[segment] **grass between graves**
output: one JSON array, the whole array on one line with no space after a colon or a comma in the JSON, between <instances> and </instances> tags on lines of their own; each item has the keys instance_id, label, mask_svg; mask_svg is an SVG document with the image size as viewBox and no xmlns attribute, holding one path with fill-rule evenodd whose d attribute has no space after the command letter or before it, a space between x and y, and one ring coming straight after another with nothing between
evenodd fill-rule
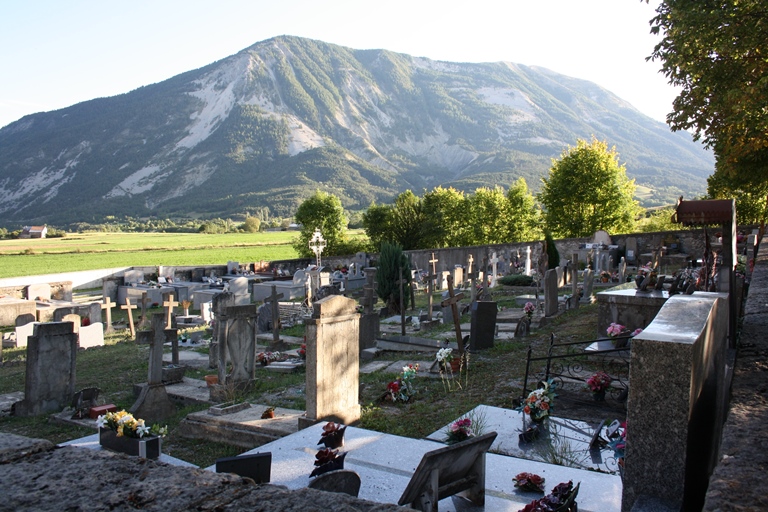
<instances>
[{"instance_id":1,"label":"grass between graves","mask_svg":"<svg viewBox=\"0 0 768 512\"><path fill-rule=\"evenodd\" d=\"M416 378L417 393L409 403L393 403L382 400L386 387L398 375L382 370L360 376L360 401L363 411L359 427L414 438L424 438L480 404L513 409L515 400L520 394L525 368L526 351L530 343L537 355L543 355L549 342L550 333L554 331L561 341L594 339L597 305L593 304L566 313L547 326L521 341L497 342L494 348L471 355L468 374L461 376L461 389L447 390L440 378ZM101 389L101 398L107 403L114 403L120 408L130 408L134 401L133 384L146 381L148 348L126 340L125 335L113 335L106 338L106 346L80 351L77 360L77 389L94 386ZM258 366L256 383L250 392L239 397L258 404L302 410L306 407L304 373L286 374L272 373ZM212 441L185 439L176 433L177 426L187 414L208 408L202 405L180 408L174 417L168 419L169 434L162 444L164 452L202 467L210 465L218 458L242 453L243 449ZM0 417L0 431L47 439L56 443L94 433L90 429L54 423L45 416L29 418ZM0 394L24 390L24 349L5 349L2 356L4 364L0 369ZM430 363L430 356L413 353L384 353L380 358L385 360ZM434 337L452 337L452 326L442 326L428 334ZM200 369L188 371L187 376L201 378L212 370ZM293 327L290 334L301 337L304 328ZM514 298L500 297L500 305L511 302ZM422 299L426 303L424 295L417 299L417 312ZM122 312L115 312L118 319Z\"/></svg>"}]
</instances>

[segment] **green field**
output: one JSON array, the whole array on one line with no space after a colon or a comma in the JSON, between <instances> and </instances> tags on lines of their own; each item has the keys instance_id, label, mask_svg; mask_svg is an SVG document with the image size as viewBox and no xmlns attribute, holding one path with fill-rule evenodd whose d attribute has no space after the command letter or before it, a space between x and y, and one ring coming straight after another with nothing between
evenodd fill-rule
<instances>
[{"instance_id":1,"label":"green field","mask_svg":"<svg viewBox=\"0 0 768 512\"><path fill-rule=\"evenodd\" d=\"M216 234L186 233L98 233L70 234L61 238L0 240L0 278L128 266L187 265L224 264L228 261L250 262L289 259L299 257L290 244L292 239L298 236L297 231L279 231L277 232Z\"/></svg>"}]
</instances>

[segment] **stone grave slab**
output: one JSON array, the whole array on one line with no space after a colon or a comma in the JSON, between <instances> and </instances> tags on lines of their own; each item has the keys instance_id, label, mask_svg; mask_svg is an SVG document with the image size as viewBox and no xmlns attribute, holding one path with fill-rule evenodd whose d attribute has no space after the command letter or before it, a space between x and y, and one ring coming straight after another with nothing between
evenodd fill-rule
<instances>
[{"instance_id":1,"label":"stone grave slab","mask_svg":"<svg viewBox=\"0 0 768 512\"><path fill-rule=\"evenodd\" d=\"M518 435L531 425L525 415L518 411L481 405L467 414L485 418L485 432L496 431L498 435L491 448L492 452L524 459L543 461L553 453L568 458L570 466L585 470L600 471L618 475L618 467L612 449L606 447L596 451L590 450L589 446L595 430L598 426L579 421L554 417L547 419L549 433L530 443L521 443ZM449 424L426 437L435 441L443 441Z\"/></svg>"},{"instance_id":2,"label":"stone grave slab","mask_svg":"<svg viewBox=\"0 0 768 512\"><path fill-rule=\"evenodd\" d=\"M99 442L99 434L97 433L92 435L64 442L57 445L61 447L68 446L101 451L102 450L108 453L114 453L107 450L103 450ZM161 453L160 457L157 460L171 465L198 468L195 465L169 455ZM119 454L113 454L116 456L122 456Z\"/></svg>"},{"instance_id":3,"label":"stone grave slab","mask_svg":"<svg viewBox=\"0 0 768 512\"><path fill-rule=\"evenodd\" d=\"M374 361L367 364L360 368L360 374L368 374L373 373L389 366L389 361Z\"/></svg>"},{"instance_id":4,"label":"stone grave slab","mask_svg":"<svg viewBox=\"0 0 768 512\"><path fill-rule=\"evenodd\" d=\"M180 424L178 428L180 434L185 437L209 439L214 438L222 442L246 448L250 448L271 442L297 432L299 419L305 412L277 407L273 409L276 417L268 419L262 419L263 412L270 406L259 404L251 404L251 407L235 413L223 415L211 415L207 410L189 414ZM257 451L269 451L256 448Z\"/></svg>"},{"instance_id":5,"label":"stone grave slab","mask_svg":"<svg viewBox=\"0 0 768 512\"><path fill-rule=\"evenodd\" d=\"M385 337L381 337L376 340L377 348L384 350L410 351L436 352L441 348L452 348L457 351L457 346L456 342L447 342L444 340L438 340L427 338L422 338L414 336L408 336L390 335Z\"/></svg>"},{"instance_id":6,"label":"stone grave slab","mask_svg":"<svg viewBox=\"0 0 768 512\"><path fill-rule=\"evenodd\" d=\"M558 483L571 480L575 483L582 482L578 499L579 509L587 511L618 512L621 508L621 480L618 476L543 463L488 452L486 456L486 491L485 512L518 511L534 499L540 498L542 494L522 492L514 488L512 477L521 472L533 472L546 478L547 493ZM357 472L361 478L360 498L382 503L397 503L425 453L444 446L433 441L406 438L349 426L345 433L345 444L339 451L346 453L344 468ZM318 443L325 423L321 422L245 453L249 454L270 451L273 455L271 483L293 489L305 488L309 483ZM438 507L441 512L467 511L468 501L454 497L441 500ZM215 472L215 465L205 469Z\"/></svg>"}]
</instances>

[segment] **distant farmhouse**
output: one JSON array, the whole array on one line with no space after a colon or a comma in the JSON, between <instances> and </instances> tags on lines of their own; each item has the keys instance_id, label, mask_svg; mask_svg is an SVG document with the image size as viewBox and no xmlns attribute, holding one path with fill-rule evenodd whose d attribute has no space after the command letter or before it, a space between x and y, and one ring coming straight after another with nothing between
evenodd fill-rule
<instances>
[{"instance_id":1,"label":"distant farmhouse","mask_svg":"<svg viewBox=\"0 0 768 512\"><path fill-rule=\"evenodd\" d=\"M18 238L46 238L47 230L47 226L25 226Z\"/></svg>"}]
</instances>

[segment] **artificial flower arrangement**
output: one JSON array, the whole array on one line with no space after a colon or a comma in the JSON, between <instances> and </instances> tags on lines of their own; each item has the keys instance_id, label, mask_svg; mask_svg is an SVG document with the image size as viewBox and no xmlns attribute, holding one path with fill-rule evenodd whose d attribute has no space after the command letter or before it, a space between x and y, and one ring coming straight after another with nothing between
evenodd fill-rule
<instances>
[{"instance_id":1,"label":"artificial flower arrangement","mask_svg":"<svg viewBox=\"0 0 768 512\"><path fill-rule=\"evenodd\" d=\"M594 393L604 392L610 385L613 379L606 373L602 371L598 371L589 378L586 383L588 388Z\"/></svg>"},{"instance_id":2,"label":"artificial flower arrangement","mask_svg":"<svg viewBox=\"0 0 768 512\"><path fill-rule=\"evenodd\" d=\"M344 461L347 451L338 456L338 450L333 450L328 448L318 450L314 464L315 468L310 474L310 478L332 470L343 469Z\"/></svg>"},{"instance_id":3,"label":"artificial flower arrangement","mask_svg":"<svg viewBox=\"0 0 768 512\"><path fill-rule=\"evenodd\" d=\"M657 269L653 265L651 261L646 265L642 266L638 269L638 273L636 277L636 283L639 288L642 283L646 277L649 277L649 282L648 280L647 286L654 286L657 284L657 280L658 276Z\"/></svg>"},{"instance_id":4,"label":"artificial flower arrangement","mask_svg":"<svg viewBox=\"0 0 768 512\"><path fill-rule=\"evenodd\" d=\"M539 383L539 388L532 391L527 397L523 403L518 409L524 413L529 415L532 421L541 421L549 415L554 404L554 400L557 395L554 391L555 386L551 378L549 381Z\"/></svg>"},{"instance_id":5,"label":"artificial flower arrangement","mask_svg":"<svg viewBox=\"0 0 768 512\"><path fill-rule=\"evenodd\" d=\"M574 487L571 480L566 483L560 483L553 488L551 493L539 499L533 501L518 512L542 512L547 511L570 512L578 512L578 507L575 500L578 494L580 483Z\"/></svg>"},{"instance_id":6,"label":"artificial flower arrangement","mask_svg":"<svg viewBox=\"0 0 768 512\"><path fill-rule=\"evenodd\" d=\"M454 444L476 436L472 426L472 420L469 418L462 418L457 420L450 425L448 429L445 441L448 444Z\"/></svg>"},{"instance_id":7,"label":"artificial flower arrangement","mask_svg":"<svg viewBox=\"0 0 768 512\"><path fill-rule=\"evenodd\" d=\"M281 357L280 352L260 352L257 357L261 364L265 366L275 361L279 361Z\"/></svg>"},{"instance_id":8,"label":"artificial flower arrangement","mask_svg":"<svg viewBox=\"0 0 768 512\"><path fill-rule=\"evenodd\" d=\"M402 373L393 381L387 385L387 390L383 398L395 402L400 401L405 402L409 401L416 392L413 382L420 364L409 364L403 367Z\"/></svg>"},{"instance_id":9,"label":"artificial flower arrangement","mask_svg":"<svg viewBox=\"0 0 768 512\"><path fill-rule=\"evenodd\" d=\"M298 356L302 359L306 359L306 344L301 344L301 345L297 352Z\"/></svg>"},{"instance_id":10,"label":"artificial flower arrangement","mask_svg":"<svg viewBox=\"0 0 768 512\"><path fill-rule=\"evenodd\" d=\"M623 334L627 334L628 330L626 326L616 323L611 323L607 330L607 335L613 338L621 336Z\"/></svg>"},{"instance_id":11,"label":"artificial flower arrangement","mask_svg":"<svg viewBox=\"0 0 768 512\"><path fill-rule=\"evenodd\" d=\"M535 313L535 306L534 304L530 302L526 302L523 309L524 313L526 314L528 318L532 318L534 311Z\"/></svg>"},{"instance_id":12,"label":"artificial flower arrangement","mask_svg":"<svg viewBox=\"0 0 768 512\"><path fill-rule=\"evenodd\" d=\"M436 358L441 367L450 367L452 361L457 358L453 354L453 348L442 348L437 351Z\"/></svg>"},{"instance_id":13,"label":"artificial flower arrangement","mask_svg":"<svg viewBox=\"0 0 768 512\"><path fill-rule=\"evenodd\" d=\"M323 444L328 448L332 449L341 447L344 443L343 442L344 433L347 427L333 422L328 422L323 428L320 441L319 440L318 445Z\"/></svg>"},{"instance_id":14,"label":"artificial flower arrangement","mask_svg":"<svg viewBox=\"0 0 768 512\"><path fill-rule=\"evenodd\" d=\"M513 477L514 485L517 488L523 491L545 493L544 488L545 478L532 473L522 472Z\"/></svg>"},{"instance_id":15,"label":"artificial flower arrangement","mask_svg":"<svg viewBox=\"0 0 768 512\"><path fill-rule=\"evenodd\" d=\"M620 431L616 432L611 440L607 445L614 451L614 456L616 459L619 466L623 466L625 454L626 444L627 425L625 421L620 424Z\"/></svg>"},{"instance_id":16,"label":"artificial flower arrangement","mask_svg":"<svg viewBox=\"0 0 768 512\"><path fill-rule=\"evenodd\" d=\"M108 429L115 431L118 437L142 438L148 435L153 435L163 437L168 433L167 425L162 427L157 424L148 427L143 419L136 418L125 410L115 412L109 412L97 418L97 427Z\"/></svg>"}]
</instances>

